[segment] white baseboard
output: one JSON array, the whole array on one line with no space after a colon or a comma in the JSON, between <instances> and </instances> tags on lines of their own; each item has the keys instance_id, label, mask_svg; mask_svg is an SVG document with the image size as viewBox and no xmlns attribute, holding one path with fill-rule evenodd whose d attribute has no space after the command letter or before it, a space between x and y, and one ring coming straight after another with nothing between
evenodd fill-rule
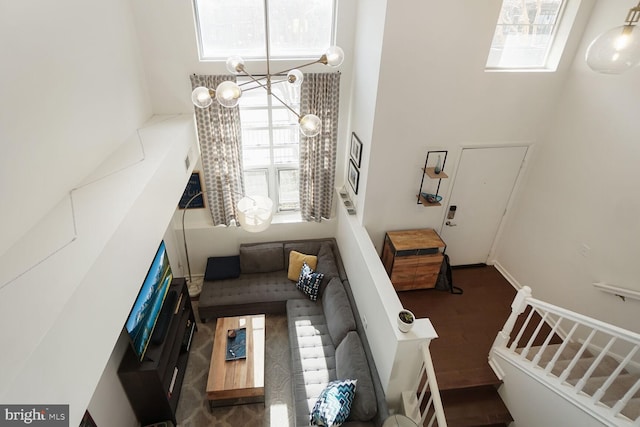
<instances>
[{"instance_id":1,"label":"white baseboard","mask_svg":"<svg viewBox=\"0 0 640 427\"><path fill-rule=\"evenodd\" d=\"M498 261L493 261L493 265L513 287L517 290L523 289L523 285L518 282Z\"/></svg>"}]
</instances>

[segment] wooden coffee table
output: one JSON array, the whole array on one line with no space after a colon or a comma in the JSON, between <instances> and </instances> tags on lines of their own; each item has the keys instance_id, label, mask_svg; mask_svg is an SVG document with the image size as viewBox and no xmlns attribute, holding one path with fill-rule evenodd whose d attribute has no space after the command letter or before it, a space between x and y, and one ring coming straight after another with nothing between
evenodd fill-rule
<instances>
[{"instance_id":1,"label":"wooden coffee table","mask_svg":"<svg viewBox=\"0 0 640 427\"><path fill-rule=\"evenodd\" d=\"M221 406L260 402L264 402L264 372L265 350L265 315L251 315L217 319L212 353L206 391L211 408ZM226 360L228 329L246 328L246 359Z\"/></svg>"}]
</instances>

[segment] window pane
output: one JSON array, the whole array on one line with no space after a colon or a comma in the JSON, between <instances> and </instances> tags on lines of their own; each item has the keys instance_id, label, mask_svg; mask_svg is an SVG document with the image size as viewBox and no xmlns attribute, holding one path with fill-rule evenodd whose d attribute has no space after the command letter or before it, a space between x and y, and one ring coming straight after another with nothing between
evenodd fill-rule
<instances>
[{"instance_id":1,"label":"window pane","mask_svg":"<svg viewBox=\"0 0 640 427\"><path fill-rule=\"evenodd\" d=\"M244 170L245 191L248 196L256 195L268 197L268 169L259 169L257 170Z\"/></svg>"},{"instance_id":2,"label":"window pane","mask_svg":"<svg viewBox=\"0 0 640 427\"><path fill-rule=\"evenodd\" d=\"M290 210L299 209L299 194L298 171L297 169L289 169L283 170L278 170L279 196L279 210Z\"/></svg>"},{"instance_id":3,"label":"window pane","mask_svg":"<svg viewBox=\"0 0 640 427\"><path fill-rule=\"evenodd\" d=\"M274 164L289 164L298 163L299 158L298 151L298 146L277 147L274 147L273 151L274 159Z\"/></svg>"},{"instance_id":4,"label":"window pane","mask_svg":"<svg viewBox=\"0 0 640 427\"><path fill-rule=\"evenodd\" d=\"M308 0L304 1L282 0L269 0L270 35L271 51L273 57L319 57L331 44L334 0Z\"/></svg>"},{"instance_id":5,"label":"window pane","mask_svg":"<svg viewBox=\"0 0 640 427\"><path fill-rule=\"evenodd\" d=\"M270 143L269 138L269 133L268 129L260 129L242 128L242 147L268 147Z\"/></svg>"},{"instance_id":6,"label":"window pane","mask_svg":"<svg viewBox=\"0 0 640 427\"><path fill-rule=\"evenodd\" d=\"M252 168L258 166L264 166L270 164L270 152L269 148L249 148L243 146L243 160L244 168Z\"/></svg>"},{"instance_id":7,"label":"window pane","mask_svg":"<svg viewBox=\"0 0 640 427\"><path fill-rule=\"evenodd\" d=\"M268 125L268 111L265 109L240 109L240 119L243 127L245 126L260 125L264 126ZM243 100L242 96L240 99Z\"/></svg>"},{"instance_id":8,"label":"window pane","mask_svg":"<svg viewBox=\"0 0 640 427\"><path fill-rule=\"evenodd\" d=\"M291 125L293 126L281 127L274 127L273 132L274 145L298 144L299 140L300 131L297 125Z\"/></svg>"},{"instance_id":9,"label":"window pane","mask_svg":"<svg viewBox=\"0 0 640 427\"><path fill-rule=\"evenodd\" d=\"M225 59L230 56L237 55L247 58L265 56L264 4L262 0L195 0L195 10L197 18L198 31L200 36L201 59Z\"/></svg>"},{"instance_id":10,"label":"window pane","mask_svg":"<svg viewBox=\"0 0 640 427\"><path fill-rule=\"evenodd\" d=\"M487 68L545 68L548 53L553 42L553 38L563 2L563 0L503 0L502 10L498 20L487 64Z\"/></svg>"},{"instance_id":11,"label":"window pane","mask_svg":"<svg viewBox=\"0 0 640 427\"><path fill-rule=\"evenodd\" d=\"M224 59L233 55L238 55L247 59L266 58L264 4L263 0L194 0L200 41L201 59ZM269 6L271 57L276 58L318 58L332 43L332 34L334 11L334 0L312 0L306 1L284 0L269 0Z\"/></svg>"}]
</instances>

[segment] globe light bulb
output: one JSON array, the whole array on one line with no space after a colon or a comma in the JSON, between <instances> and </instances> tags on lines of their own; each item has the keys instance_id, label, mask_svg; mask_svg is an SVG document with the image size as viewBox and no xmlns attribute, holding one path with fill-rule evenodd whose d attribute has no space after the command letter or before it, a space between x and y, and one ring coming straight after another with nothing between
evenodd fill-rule
<instances>
[{"instance_id":1,"label":"globe light bulb","mask_svg":"<svg viewBox=\"0 0 640 427\"><path fill-rule=\"evenodd\" d=\"M304 136L309 137L313 137L319 134L321 130L321 122L320 118L316 115L312 114L308 114L299 119L299 123L300 131Z\"/></svg>"},{"instance_id":2,"label":"globe light bulb","mask_svg":"<svg viewBox=\"0 0 640 427\"><path fill-rule=\"evenodd\" d=\"M590 45L587 50L586 57L586 62L591 69L597 72L608 74L619 74L626 71L640 63L640 36L634 25L624 25L612 29L598 36Z\"/></svg>"},{"instance_id":3,"label":"globe light bulb","mask_svg":"<svg viewBox=\"0 0 640 427\"><path fill-rule=\"evenodd\" d=\"M295 87L299 87L302 85L304 78L303 74L300 70L296 69L292 69L294 70L289 71L287 75L287 81L292 85Z\"/></svg>"},{"instance_id":4,"label":"globe light bulb","mask_svg":"<svg viewBox=\"0 0 640 427\"><path fill-rule=\"evenodd\" d=\"M327 61L327 65L333 67L337 67L341 65L344 60L344 52L340 47L336 46L331 46L325 53Z\"/></svg>"},{"instance_id":5,"label":"globe light bulb","mask_svg":"<svg viewBox=\"0 0 640 427\"><path fill-rule=\"evenodd\" d=\"M224 81L218 85L215 92L217 101L224 107L229 108L233 108L237 105L242 94L242 90L235 82L231 81Z\"/></svg>"},{"instance_id":6,"label":"globe light bulb","mask_svg":"<svg viewBox=\"0 0 640 427\"><path fill-rule=\"evenodd\" d=\"M244 65L245 63L243 58L239 56L230 56L226 61L226 67L229 72L233 74L241 74L241 73L244 69Z\"/></svg>"},{"instance_id":7,"label":"globe light bulb","mask_svg":"<svg viewBox=\"0 0 640 427\"><path fill-rule=\"evenodd\" d=\"M212 103L212 97L208 88L200 86L195 88L192 92L191 98L192 102L196 107L201 108L205 108L209 107Z\"/></svg>"}]
</instances>

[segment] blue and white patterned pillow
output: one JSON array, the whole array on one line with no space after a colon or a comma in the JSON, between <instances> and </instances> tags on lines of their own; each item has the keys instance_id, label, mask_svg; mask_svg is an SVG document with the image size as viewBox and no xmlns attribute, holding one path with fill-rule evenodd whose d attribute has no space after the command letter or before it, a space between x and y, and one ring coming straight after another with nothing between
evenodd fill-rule
<instances>
[{"instance_id":1,"label":"blue and white patterned pillow","mask_svg":"<svg viewBox=\"0 0 640 427\"><path fill-rule=\"evenodd\" d=\"M331 381L321 393L318 398L311 413L310 420L311 425L331 427L343 424L348 418L355 395L357 380L348 379L344 380Z\"/></svg>"},{"instance_id":2,"label":"blue and white patterned pillow","mask_svg":"<svg viewBox=\"0 0 640 427\"><path fill-rule=\"evenodd\" d=\"M308 296L311 301L316 301L318 297L320 287L324 274L315 272L304 262L302 267L296 287L306 295Z\"/></svg>"}]
</instances>

